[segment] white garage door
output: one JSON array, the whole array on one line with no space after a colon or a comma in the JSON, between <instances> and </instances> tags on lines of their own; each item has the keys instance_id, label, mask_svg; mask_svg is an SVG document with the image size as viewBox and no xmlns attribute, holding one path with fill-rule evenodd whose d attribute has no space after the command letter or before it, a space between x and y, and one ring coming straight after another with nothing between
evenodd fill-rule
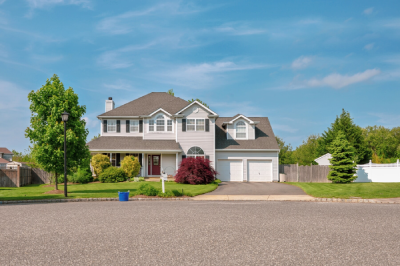
<instances>
[{"instance_id":1,"label":"white garage door","mask_svg":"<svg viewBox=\"0 0 400 266\"><path fill-rule=\"evenodd\" d=\"M242 162L241 160L218 160L218 164L217 171L219 173L218 178L222 181L243 181L243 177Z\"/></svg>"},{"instance_id":2,"label":"white garage door","mask_svg":"<svg viewBox=\"0 0 400 266\"><path fill-rule=\"evenodd\" d=\"M248 178L249 182L263 182L272 181L272 161L262 160L248 160Z\"/></svg>"}]
</instances>

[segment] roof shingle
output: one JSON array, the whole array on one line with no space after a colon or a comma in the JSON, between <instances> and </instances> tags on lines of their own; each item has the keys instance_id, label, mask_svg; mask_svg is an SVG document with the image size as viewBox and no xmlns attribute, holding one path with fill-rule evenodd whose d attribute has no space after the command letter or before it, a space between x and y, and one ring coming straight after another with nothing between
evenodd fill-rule
<instances>
[{"instance_id":1,"label":"roof shingle","mask_svg":"<svg viewBox=\"0 0 400 266\"><path fill-rule=\"evenodd\" d=\"M93 140L88 143L87 144L90 150L138 150L136 151L144 150L142 151L149 150L155 150L159 151L166 150L177 150L181 151L180 145L174 140L145 140L141 137L130 137L108 136L101 136Z\"/></svg>"},{"instance_id":2,"label":"roof shingle","mask_svg":"<svg viewBox=\"0 0 400 266\"><path fill-rule=\"evenodd\" d=\"M7 154L14 154L6 148L4 147L0 147L0 153Z\"/></svg>"}]
</instances>

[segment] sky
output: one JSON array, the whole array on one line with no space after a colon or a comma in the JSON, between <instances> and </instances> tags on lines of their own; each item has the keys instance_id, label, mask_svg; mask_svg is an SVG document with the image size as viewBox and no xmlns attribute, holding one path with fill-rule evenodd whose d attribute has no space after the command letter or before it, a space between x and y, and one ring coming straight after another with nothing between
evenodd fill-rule
<instances>
[{"instance_id":1,"label":"sky","mask_svg":"<svg viewBox=\"0 0 400 266\"><path fill-rule=\"evenodd\" d=\"M24 136L31 115L27 96L30 91L39 89L54 74L58 75L66 88L72 87L79 97L79 102L88 109L84 116L89 132L88 140L100 133L100 123L96 116L103 114L107 97L113 97L116 107L151 92L174 90L176 96L186 100L199 97L221 116L233 116L239 113L249 116L269 116L274 133L295 147L312 134L322 134L345 108L359 126L380 125L391 128L400 125L400 1L316 1L242 1L238 0L220 1L152 1L49 0L0 0L0 147L24 151L31 143Z\"/></svg>"}]
</instances>

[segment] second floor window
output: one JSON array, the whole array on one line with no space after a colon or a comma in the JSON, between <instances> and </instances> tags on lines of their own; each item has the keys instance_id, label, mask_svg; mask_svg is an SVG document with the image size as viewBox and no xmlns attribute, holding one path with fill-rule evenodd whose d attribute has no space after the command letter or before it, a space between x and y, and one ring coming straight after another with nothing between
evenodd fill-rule
<instances>
[{"instance_id":1,"label":"second floor window","mask_svg":"<svg viewBox=\"0 0 400 266\"><path fill-rule=\"evenodd\" d=\"M243 121L239 121L236 125L236 138L246 138L246 125Z\"/></svg>"},{"instance_id":2,"label":"second floor window","mask_svg":"<svg viewBox=\"0 0 400 266\"><path fill-rule=\"evenodd\" d=\"M149 131L154 131L154 120L149 120Z\"/></svg>"},{"instance_id":3,"label":"second floor window","mask_svg":"<svg viewBox=\"0 0 400 266\"><path fill-rule=\"evenodd\" d=\"M167 120L167 131L172 131L170 132L174 131L172 129L172 120Z\"/></svg>"},{"instance_id":4,"label":"second floor window","mask_svg":"<svg viewBox=\"0 0 400 266\"><path fill-rule=\"evenodd\" d=\"M159 131L163 131L165 130L164 125L165 121L163 116L161 115L157 117L156 120L156 126L157 124L156 130Z\"/></svg>"},{"instance_id":5,"label":"second floor window","mask_svg":"<svg viewBox=\"0 0 400 266\"><path fill-rule=\"evenodd\" d=\"M130 123L130 132L138 132L139 130L139 121L137 120L131 120Z\"/></svg>"},{"instance_id":6,"label":"second floor window","mask_svg":"<svg viewBox=\"0 0 400 266\"><path fill-rule=\"evenodd\" d=\"M107 123L107 132L116 132L116 120L108 120Z\"/></svg>"},{"instance_id":7,"label":"second floor window","mask_svg":"<svg viewBox=\"0 0 400 266\"><path fill-rule=\"evenodd\" d=\"M205 131L205 119L187 119L187 125L186 127L187 131Z\"/></svg>"}]
</instances>

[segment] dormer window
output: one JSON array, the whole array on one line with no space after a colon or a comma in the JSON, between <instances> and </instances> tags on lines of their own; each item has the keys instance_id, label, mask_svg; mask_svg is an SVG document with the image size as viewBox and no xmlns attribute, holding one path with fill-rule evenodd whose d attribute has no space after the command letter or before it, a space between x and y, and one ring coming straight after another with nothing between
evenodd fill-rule
<instances>
[{"instance_id":1,"label":"dormer window","mask_svg":"<svg viewBox=\"0 0 400 266\"><path fill-rule=\"evenodd\" d=\"M165 121L163 116L162 115L158 115L160 116L157 116L156 121L156 131L164 131L165 129Z\"/></svg>"},{"instance_id":2,"label":"dormer window","mask_svg":"<svg viewBox=\"0 0 400 266\"><path fill-rule=\"evenodd\" d=\"M239 139L246 139L247 137L246 128L246 124L242 121L240 121L236 123L236 138Z\"/></svg>"}]
</instances>

